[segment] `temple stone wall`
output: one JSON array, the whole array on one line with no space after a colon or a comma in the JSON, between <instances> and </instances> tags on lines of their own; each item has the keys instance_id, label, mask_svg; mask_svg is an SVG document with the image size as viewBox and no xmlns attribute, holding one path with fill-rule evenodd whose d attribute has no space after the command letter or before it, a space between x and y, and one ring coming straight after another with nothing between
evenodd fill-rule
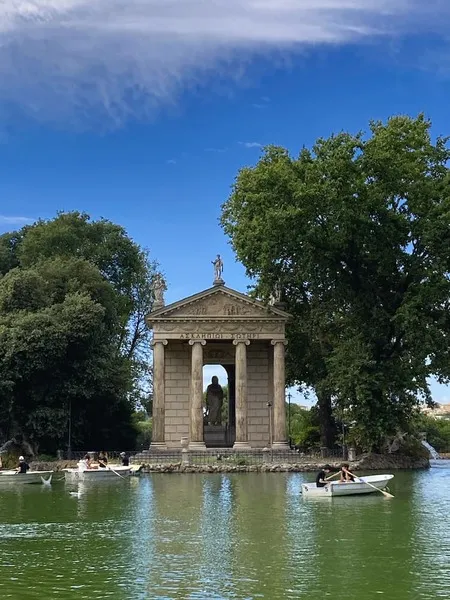
<instances>
[{"instance_id":1,"label":"temple stone wall","mask_svg":"<svg viewBox=\"0 0 450 600\"><path fill-rule=\"evenodd\" d=\"M190 347L185 343L173 342L166 347L165 372L165 401L166 405L165 414L165 439L167 447L180 447L180 441L182 437L189 438L189 412L190 390Z\"/></svg>"},{"instance_id":2,"label":"temple stone wall","mask_svg":"<svg viewBox=\"0 0 450 600\"><path fill-rule=\"evenodd\" d=\"M251 447L255 448L260 447L264 447L269 445L269 409L267 406L268 399L272 400L269 379L269 356L271 348L268 342L252 342L247 349L248 397L248 440Z\"/></svg>"}]
</instances>

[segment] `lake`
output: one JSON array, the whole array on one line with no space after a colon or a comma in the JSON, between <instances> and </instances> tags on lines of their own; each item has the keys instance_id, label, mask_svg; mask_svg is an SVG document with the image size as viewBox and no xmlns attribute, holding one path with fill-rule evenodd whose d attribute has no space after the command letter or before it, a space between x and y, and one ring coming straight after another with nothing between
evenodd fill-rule
<instances>
[{"instance_id":1,"label":"lake","mask_svg":"<svg viewBox=\"0 0 450 600\"><path fill-rule=\"evenodd\" d=\"M389 488L396 498L389 500L378 494L362 497L304 500L300 494L302 482L314 480L314 474L156 474L128 480L69 486L60 481L50 488L32 485L0 490L0 599L85 599L144 600L304 599L363 600L384 598L391 600L433 600L450 597L450 469L432 469L426 472L398 472Z\"/></svg>"}]
</instances>

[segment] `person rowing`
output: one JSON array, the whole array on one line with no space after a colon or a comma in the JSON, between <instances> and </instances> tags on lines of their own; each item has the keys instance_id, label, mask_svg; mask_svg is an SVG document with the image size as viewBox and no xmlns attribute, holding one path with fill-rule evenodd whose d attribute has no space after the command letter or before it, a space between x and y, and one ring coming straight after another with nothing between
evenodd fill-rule
<instances>
[{"instance_id":1,"label":"person rowing","mask_svg":"<svg viewBox=\"0 0 450 600\"><path fill-rule=\"evenodd\" d=\"M316 478L316 486L319 487L324 487L328 484L326 477L332 470L331 466L327 464L323 468L317 475Z\"/></svg>"},{"instance_id":2,"label":"person rowing","mask_svg":"<svg viewBox=\"0 0 450 600\"><path fill-rule=\"evenodd\" d=\"M19 459L19 464L17 468L17 473L22 474L26 474L27 472L30 468L28 464L26 462L23 456L20 456Z\"/></svg>"},{"instance_id":3,"label":"person rowing","mask_svg":"<svg viewBox=\"0 0 450 600\"><path fill-rule=\"evenodd\" d=\"M120 455L122 462L122 466L129 466L129 462L130 463L128 455L124 452L121 452Z\"/></svg>"},{"instance_id":4,"label":"person rowing","mask_svg":"<svg viewBox=\"0 0 450 600\"><path fill-rule=\"evenodd\" d=\"M349 465L348 463L344 463L341 467L340 476L340 483L346 483L353 482L355 481L354 477L349 471Z\"/></svg>"},{"instance_id":5,"label":"person rowing","mask_svg":"<svg viewBox=\"0 0 450 600\"><path fill-rule=\"evenodd\" d=\"M101 451L98 456L98 464L99 468L107 468L108 459L106 453L103 451Z\"/></svg>"}]
</instances>

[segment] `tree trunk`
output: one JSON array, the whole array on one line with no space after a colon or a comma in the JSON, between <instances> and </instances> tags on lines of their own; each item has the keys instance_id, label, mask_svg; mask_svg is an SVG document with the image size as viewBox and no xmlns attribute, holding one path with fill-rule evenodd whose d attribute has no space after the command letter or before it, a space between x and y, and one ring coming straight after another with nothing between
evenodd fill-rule
<instances>
[{"instance_id":1,"label":"tree trunk","mask_svg":"<svg viewBox=\"0 0 450 600\"><path fill-rule=\"evenodd\" d=\"M335 432L334 420L332 416L331 395L327 393L317 393L320 425L320 440L321 446L328 448L332 448L334 444Z\"/></svg>"}]
</instances>

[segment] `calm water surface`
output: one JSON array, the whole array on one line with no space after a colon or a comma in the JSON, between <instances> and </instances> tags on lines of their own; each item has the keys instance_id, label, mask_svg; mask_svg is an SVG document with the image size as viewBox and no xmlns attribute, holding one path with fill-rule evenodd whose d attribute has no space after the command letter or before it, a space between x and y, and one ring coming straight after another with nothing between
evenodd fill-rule
<instances>
[{"instance_id":1,"label":"calm water surface","mask_svg":"<svg viewBox=\"0 0 450 600\"><path fill-rule=\"evenodd\" d=\"M154 475L109 483L69 486L60 481L50 488L25 486L21 489L0 489L0 599L87 599L142 600L302 599L365 600L380 598L396 600L433 600L450 597L450 469L433 469L427 472L397 473L391 488L396 498L388 501L382 495L304 501L300 495L301 483L313 479L313 474Z\"/></svg>"}]
</instances>

